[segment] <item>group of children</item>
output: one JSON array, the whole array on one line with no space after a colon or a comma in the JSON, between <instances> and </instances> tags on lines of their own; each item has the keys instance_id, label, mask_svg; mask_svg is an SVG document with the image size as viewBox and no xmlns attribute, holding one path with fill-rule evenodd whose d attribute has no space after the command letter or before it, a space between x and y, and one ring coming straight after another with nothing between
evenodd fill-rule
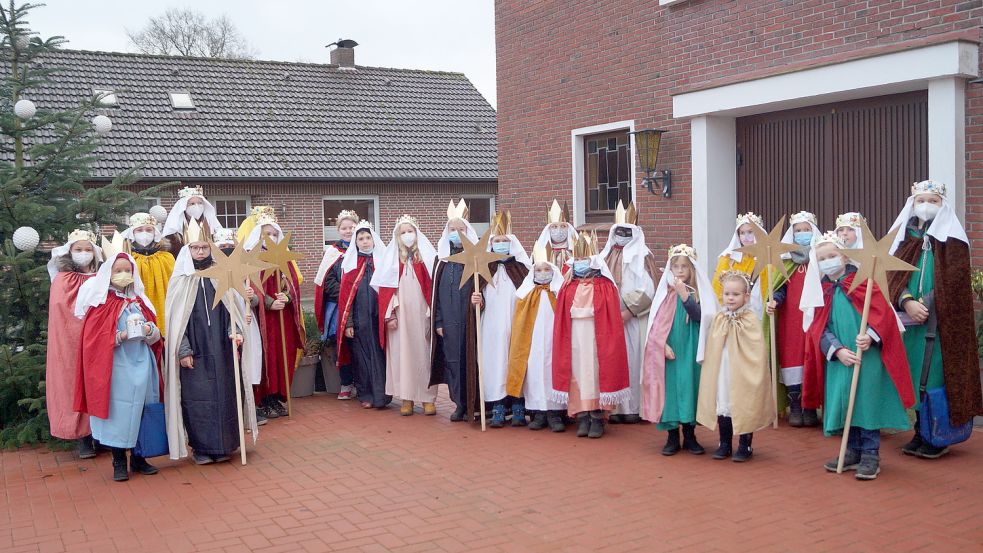
<instances>
[{"instance_id":1,"label":"group of children","mask_svg":"<svg viewBox=\"0 0 983 553\"><path fill-rule=\"evenodd\" d=\"M487 249L500 258L488 265L489 279L461 279L468 268L451 257L479 241L463 201L448 206L447 221L435 248L410 215L398 218L388 244L352 210L336 218L340 240L326 248L316 276L315 310L322 337L334 340L342 387L337 399L357 399L364 409L383 409L398 397L401 415L436 415L437 385L446 384L455 407L451 421L473 421L485 400L492 429L508 425L563 432L572 417L578 437L601 438L607 424L651 421L668 434L662 454L705 453L694 432L697 424L720 431L714 459L750 460L753 433L771 424L780 413L773 385L783 386L789 426L822 426L826 435L849 432L845 467L864 480L878 476L880 429L910 429L906 408L918 407L912 384L927 369L929 384L946 389L954 425L983 411L974 350L971 367L966 330L971 331L968 241L938 182L917 183L898 221L897 255L919 267L919 272L892 274L890 304L875 290L866 334L859 335L866 283L850 291L856 268L849 249L861 247L859 213L840 215L835 231L822 234L812 213L795 213L783 241L791 245L783 277L752 278L757 259L738 250L753 243L762 219L752 213L739 216L730 245L721 253L712 279L703 272L694 249L684 244L673 247L660 274L632 206L619 206L603 250L594 235L574 230L566 208L553 201L530 257L512 231L508 212L493 217ZM49 345L48 396L53 436L80 440L80 455L94 456L93 439L112 448L117 479L127 478L125 450L135 445L143 406L161 400L166 406L170 457L185 457L189 442L197 463L223 462L239 446L231 363L241 345L244 390L250 386L245 421L255 440L256 426L283 414L289 379L303 345L299 270L248 286L245 298L230 290L216 306L214 283L195 274L213 263L208 237L225 251L236 243L230 230L221 229L200 189L184 189L161 232L147 213L134 215L119 252L100 252L93 235L78 230L52 254L51 341ZM270 209L258 207L236 238L250 251L283 238ZM775 317L780 384L771 381L767 317ZM947 451L924 441L917 430L904 453L935 459ZM863 362L850 429L844 429L853 365ZM144 458L131 455L131 470L147 474L157 471Z\"/></svg>"}]
</instances>

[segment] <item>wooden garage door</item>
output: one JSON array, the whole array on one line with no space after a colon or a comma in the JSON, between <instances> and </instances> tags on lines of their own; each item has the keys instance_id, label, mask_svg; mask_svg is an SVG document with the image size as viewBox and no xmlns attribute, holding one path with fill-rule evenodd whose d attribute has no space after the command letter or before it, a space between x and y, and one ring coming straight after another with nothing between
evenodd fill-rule
<instances>
[{"instance_id":1,"label":"wooden garage door","mask_svg":"<svg viewBox=\"0 0 983 553\"><path fill-rule=\"evenodd\" d=\"M921 91L744 117L737 120L738 171L738 212L753 211L762 215L769 229L781 216L805 210L816 213L822 230L831 230L837 214L848 211L860 211L866 216L874 233L879 235L887 231L908 196L911 183L928 177L927 92Z\"/></svg>"}]
</instances>

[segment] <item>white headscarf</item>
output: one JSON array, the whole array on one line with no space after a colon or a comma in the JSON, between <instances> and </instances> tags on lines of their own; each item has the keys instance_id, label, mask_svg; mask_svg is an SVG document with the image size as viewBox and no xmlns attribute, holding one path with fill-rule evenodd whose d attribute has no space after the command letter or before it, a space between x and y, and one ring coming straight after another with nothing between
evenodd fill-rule
<instances>
[{"instance_id":1,"label":"white headscarf","mask_svg":"<svg viewBox=\"0 0 983 553\"><path fill-rule=\"evenodd\" d=\"M94 253L93 263L99 264L103 258L103 253L101 248L92 240L84 236L79 232L75 231L69 235L68 241L64 245L55 247L51 251L51 258L47 264L47 268L51 281L53 282L58 273L58 258L69 254L73 244L83 240L88 241L93 245Z\"/></svg>"},{"instance_id":2,"label":"white headscarf","mask_svg":"<svg viewBox=\"0 0 983 553\"><path fill-rule=\"evenodd\" d=\"M607 264L601 256L600 254L589 256L589 268L591 269L600 271L601 275L605 277L614 283L614 278ZM573 269L574 263L576 260L573 256L564 263L571 269L567 274L571 276L571 280L574 276Z\"/></svg>"},{"instance_id":3,"label":"white headscarf","mask_svg":"<svg viewBox=\"0 0 983 553\"><path fill-rule=\"evenodd\" d=\"M790 220L789 227L784 234L781 243L799 245L794 242L794 231L793 229L796 224L803 222L808 222L811 228L812 236L812 240L822 236L822 232L820 230L812 220L804 218L797 218L795 213ZM791 253L785 253L781 255L781 259L791 259Z\"/></svg>"},{"instance_id":4,"label":"white headscarf","mask_svg":"<svg viewBox=\"0 0 983 553\"><path fill-rule=\"evenodd\" d=\"M607 241L599 256L606 260L611 251L615 246L613 238L617 228L627 228L632 230L632 238L622 249L622 273L626 270L631 272L635 283L644 283L641 289L651 296L654 292L655 285L646 268L645 258L652 253L645 244L644 233L640 226L616 222L610 229Z\"/></svg>"},{"instance_id":5,"label":"white headscarf","mask_svg":"<svg viewBox=\"0 0 983 553\"><path fill-rule=\"evenodd\" d=\"M278 244L282 241L284 234L282 229L277 222L267 221L261 222L263 223L257 222L244 242L243 246L246 251L250 251L259 244L262 236L264 226L269 225L273 226L279 232L274 242Z\"/></svg>"},{"instance_id":6,"label":"white headscarf","mask_svg":"<svg viewBox=\"0 0 983 553\"><path fill-rule=\"evenodd\" d=\"M437 256L440 260L450 255L451 247L449 237L450 232L449 225L455 220L459 220L464 223L466 230L465 235L471 243L477 243L479 238L475 230L467 219L459 218L450 220L446 223L440 238L439 237L437 248Z\"/></svg>"},{"instance_id":7,"label":"white headscarf","mask_svg":"<svg viewBox=\"0 0 983 553\"><path fill-rule=\"evenodd\" d=\"M532 262L517 237L513 234L507 234L506 237L509 238L511 244L509 256L514 257L516 261L520 263L531 271L533 266ZM491 252L493 244L490 238L485 251Z\"/></svg>"},{"instance_id":8,"label":"white headscarf","mask_svg":"<svg viewBox=\"0 0 983 553\"><path fill-rule=\"evenodd\" d=\"M551 239L550 230L550 224L547 224L543 229L539 237L536 241L534 246L540 246L544 248L546 252L550 252L554 247ZM578 235L576 230L572 224L567 223L567 240L564 247L571 252L573 251Z\"/></svg>"},{"instance_id":9,"label":"white headscarf","mask_svg":"<svg viewBox=\"0 0 983 553\"><path fill-rule=\"evenodd\" d=\"M128 260L132 267L132 273L134 280L132 287L133 295L141 298L146 306L151 312L156 314L153 304L145 294L143 284L136 264L132 256L126 253L120 253L111 260L106 260L100 267L95 277L88 280L80 287L75 306L75 316L81 320L90 308L105 304L109 290L112 273L112 267L116 260L122 257Z\"/></svg>"},{"instance_id":10,"label":"white headscarf","mask_svg":"<svg viewBox=\"0 0 983 553\"><path fill-rule=\"evenodd\" d=\"M852 228L855 232L857 237L856 241L853 245L846 248L847 249L863 249L863 238L861 229L859 226L849 225L839 225L833 230L837 231L841 228L846 227ZM837 217L837 223L842 218L847 217L862 218L862 215L858 212L847 212Z\"/></svg>"},{"instance_id":11,"label":"white headscarf","mask_svg":"<svg viewBox=\"0 0 983 553\"><path fill-rule=\"evenodd\" d=\"M970 244L964 229L945 195L936 193L942 198L942 205L939 211L926 230L925 234L934 238L940 242L944 242L951 238ZM906 238L906 228L909 220L914 216L913 211L914 199L916 195L934 193L923 191L910 195L901 211L890 229L900 228L889 253L894 254L897 249Z\"/></svg>"},{"instance_id":12,"label":"white headscarf","mask_svg":"<svg viewBox=\"0 0 983 553\"><path fill-rule=\"evenodd\" d=\"M516 291L516 295L520 300L525 298L537 285L534 280L535 266L527 274L519 287ZM552 278L549 284L549 288L554 294L558 293L564 282L564 277L560 269L552 263L544 261L552 270Z\"/></svg>"},{"instance_id":13,"label":"white headscarf","mask_svg":"<svg viewBox=\"0 0 983 553\"><path fill-rule=\"evenodd\" d=\"M710 281L695 257L685 256L689 259L695 274L701 314L699 340L696 361L701 363L704 358L704 350L707 334L712 324L714 317L719 309L714 291ZM656 288L655 295L649 312L647 329L651 329L659 309L667 296L670 288L674 282L674 276L671 270L672 260L676 257L683 257L680 253L668 259L659 283ZM644 336L648 337L648 330Z\"/></svg>"},{"instance_id":14,"label":"white headscarf","mask_svg":"<svg viewBox=\"0 0 983 553\"><path fill-rule=\"evenodd\" d=\"M752 220L745 222L737 223L729 245L722 251L718 257L729 256L734 262L741 263L744 253L736 251L738 249L743 247L738 234L739 228L744 224L751 224L756 226L764 232L767 233L765 229Z\"/></svg>"},{"instance_id":15,"label":"white headscarf","mask_svg":"<svg viewBox=\"0 0 983 553\"><path fill-rule=\"evenodd\" d=\"M352 236L352 240L341 261L341 268L343 273L346 273L357 268L357 261L359 253L356 242L359 231L366 229L370 231L374 244L374 248L372 252L373 263L376 268L382 261L385 254L385 245L381 238L369 222L362 220L354 228Z\"/></svg>"},{"instance_id":16,"label":"white headscarf","mask_svg":"<svg viewBox=\"0 0 983 553\"><path fill-rule=\"evenodd\" d=\"M376 265L371 284L377 291L380 287L396 288L399 284L400 251L399 246L401 242L397 232L402 223L409 223L415 228L417 241L416 246L428 274L433 270L433 263L437 256L437 252L431 243L421 231L417 223L410 221L397 220L392 232L392 240L386 248L381 262Z\"/></svg>"},{"instance_id":17,"label":"white headscarf","mask_svg":"<svg viewBox=\"0 0 983 553\"><path fill-rule=\"evenodd\" d=\"M216 210L213 206L203 195L191 194L191 195L180 197L172 208L169 213L161 234L164 236L183 233L186 220L186 216L185 212L189 199L196 196L202 198L204 210L202 217L206 220L210 231L214 232L222 227L217 218Z\"/></svg>"}]
</instances>

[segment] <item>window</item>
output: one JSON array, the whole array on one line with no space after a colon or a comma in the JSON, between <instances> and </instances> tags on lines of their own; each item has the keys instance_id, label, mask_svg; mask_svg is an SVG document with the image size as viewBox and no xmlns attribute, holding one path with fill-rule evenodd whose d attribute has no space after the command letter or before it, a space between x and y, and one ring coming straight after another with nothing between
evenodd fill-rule
<instances>
[{"instance_id":1,"label":"window","mask_svg":"<svg viewBox=\"0 0 983 553\"><path fill-rule=\"evenodd\" d=\"M469 221L479 237L489 228L491 220L491 216L495 211L495 206L494 197L490 196L463 196L464 199L469 208Z\"/></svg>"},{"instance_id":2,"label":"window","mask_svg":"<svg viewBox=\"0 0 983 553\"><path fill-rule=\"evenodd\" d=\"M195 108L190 92L168 92L172 107L176 110L194 110Z\"/></svg>"},{"instance_id":3,"label":"window","mask_svg":"<svg viewBox=\"0 0 983 553\"><path fill-rule=\"evenodd\" d=\"M374 196L344 197L329 196L323 198L323 239L325 244L336 241L340 237L336 227L338 214L344 210L354 210L360 218L372 222L376 230L384 239L388 239L388 233L380 231L378 217L378 198Z\"/></svg>"},{"instance_id":4,"label":"window","mask_svg":"<svg viewBox=\"0 0 983 553\"><path fill-rule=\"evenodd\" d=\"M112 89L104 88L93 88L93 98L96 99L99 105L106 108L119 106L118 99L115 93Z\"/></svg>"},{"instance_id":5,"label":"window","mask_svg":"<svg viewBox=\"0 0 983 553\"><path fill-rule=\"evenodd\" d=\"M237 229L249 214L251 207L250 197L231 197L229 198L217 198L209 200L215 208L219 223L225 228Z\"/></svg>"},{"instance_id":6,"label":"window","mask_svg":"<svg viewBox=\"0 0 983 553\"><path fill-rule=\"evenodd\" d=\"M611 215L616 208L620 199L626 206L632 199L632 165L633 161L628 129L598 134L583 136L584 156L584 166L583 170L585 217L587 223L609 222Z\"/></svg>"}]
</instances>

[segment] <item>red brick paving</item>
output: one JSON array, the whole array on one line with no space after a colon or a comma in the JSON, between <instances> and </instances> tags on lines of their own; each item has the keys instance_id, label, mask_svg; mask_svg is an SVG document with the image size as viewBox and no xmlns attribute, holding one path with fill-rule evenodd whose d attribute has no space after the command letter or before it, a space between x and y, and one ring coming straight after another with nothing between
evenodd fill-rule
<instances>
[{"instance_id":1,"label":"red brick paving","mask_svg":"<svg viewBox=\"0 0 983 553\"><path fill-rule=\"evenodd\" d=\"M571 430L563 434L507 428L480 433L475 428L446 420L452 406L442 399L438 417L400 417L395 407L381 413L323 395L294 401L295 417L266 424L245 468L237 463L207 466L157 459L162 472L152 477L133 476L128 483L112 482L109 454L81 462L73 453L30 450L0 453L3 493L0 499L0 552L142 552L503 551L733 551L737 547L750 551L983 551L983 436L978 435L935 463L901 456L899 448L909 434L883 438L882 473L875 482L857 482L852 475L826 474L821 464L837 452L838 441L811 429L765 430L755 435L755 458L749 463L717 462L682 452L668 459L659 454L665 436L651 425L614 426L602 440L577 439ZM715 443L713 434L701 428L699 438L708 447Z\"/></svg>"}]
</instances>

